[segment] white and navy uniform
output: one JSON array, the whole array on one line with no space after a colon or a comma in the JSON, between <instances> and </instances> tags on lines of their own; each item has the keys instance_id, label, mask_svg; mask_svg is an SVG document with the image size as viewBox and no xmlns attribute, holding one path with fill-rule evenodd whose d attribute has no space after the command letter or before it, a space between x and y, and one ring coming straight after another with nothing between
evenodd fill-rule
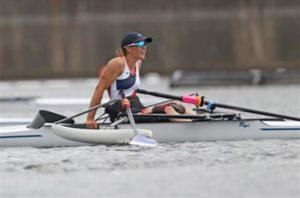
<instances>
[{"instance_id":1,"label":"white and navy uniform","mask_svg":"<svg viewBox=\"0 0 300 198\"><path fill-rule=\"evenodd\" d=\"M135 65L135 71L132 75L124 57L125 66L124 70L121 75L120 74L117 78L107 90L111 100L117 99L121 99L120 91L123 91L124 94L128 100L129 100L132 112L135 113L141 112L145 107L144 106L140 101L136 94L136 89L140 86L140 82L139 69L141 65L141 61L137 61ZM120 100L117 101L107 106L106 107L106 111L109 115L112 122L117 118L119 114L122 110L122 108Z\"/></svg>"},{"instance_id":2,"label":"white and navy uniform","mask_svg":"<svg viewBox=\"0 0 300 198\"><path fill-rule=\"evenodd\" d=\"M139 88L140 84L140 79L139 70L141 65L141 61L137 61L135 64L135 70L134 74L131 74L129 67L124 57L123 56L125 64L124 70L121 75L117 77L117 78L108 89L108 93L111 100L116 99L121 99L120 92L122 90L126 97L132 96L136 96L135 90Z\"/></svg>"}]
</instances>

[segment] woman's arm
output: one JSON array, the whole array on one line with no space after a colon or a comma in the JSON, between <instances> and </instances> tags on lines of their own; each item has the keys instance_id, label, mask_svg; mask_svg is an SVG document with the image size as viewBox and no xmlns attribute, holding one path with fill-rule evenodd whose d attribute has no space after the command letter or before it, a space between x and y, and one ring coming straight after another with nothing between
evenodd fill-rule
<instances>
[{"instance_id":1,"label":"woman's arm","mask_svg":"<svg viewBox=\"0 0 300 198\"><path fill-rule=\"evenodd\" d=\"M99 81L94 91L89 107L91 108L101 103L104 91L111 86L111 85L123 71L124 67L124 66L121 61L118 60L118 58L114 58L116 59L111 60L104 69L101 75L100 76ZM95 111L90 111L87 116L87 122L86 120L87 127L93 129L97 128L97 124L94 118L97 111L98 110L93 110Z\"/></svg>"}]
</instances>

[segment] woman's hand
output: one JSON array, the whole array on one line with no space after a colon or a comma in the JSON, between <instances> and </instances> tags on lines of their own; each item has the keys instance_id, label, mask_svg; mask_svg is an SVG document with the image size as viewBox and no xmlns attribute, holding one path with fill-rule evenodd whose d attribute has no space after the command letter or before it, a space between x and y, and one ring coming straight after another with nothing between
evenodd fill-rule
<instances>
[{"instance_id":1,"label":"woman's hand","mask_svg":"<svg viewBox=\"0 0 300 198\"><path fill-rule=\"evenodd\" d=\"M87 119L86 123L87 127L87 128L92 129L97 129L98 127L98 123L93 119Z\"/></svg>"},{"instance_id":2,"label":"woman's hand","mask_svg":"<svg viewBox=\"0 0 300 198\"><path fill-rule=\"evenodd\" d=\"M125 110L126 108L130 108L130 103L128 99L126 98L125 98L121 99L121 101L122 109Z\"/></svg>"}]
</instances>

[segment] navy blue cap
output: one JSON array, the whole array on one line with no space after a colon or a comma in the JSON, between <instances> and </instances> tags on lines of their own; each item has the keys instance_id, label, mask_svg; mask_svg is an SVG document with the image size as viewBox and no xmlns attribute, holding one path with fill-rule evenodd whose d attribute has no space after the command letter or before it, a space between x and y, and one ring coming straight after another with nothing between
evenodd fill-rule
<instances>
[{"instance_id":1,"label":"navy blue cap","mask_svg":"<svg viewBox=\"0 0 300 198\"><path fill-rule=\"evenodd\" d=\"M123 49L123 47L131 44L140 42L141 41L145 41L146 43L150 43L152 42L152 38L150 37L145 37L139 33L133 32L134 33L129 33L124 36L121 42L121 46Z\"/></svg>"}]
</instances>

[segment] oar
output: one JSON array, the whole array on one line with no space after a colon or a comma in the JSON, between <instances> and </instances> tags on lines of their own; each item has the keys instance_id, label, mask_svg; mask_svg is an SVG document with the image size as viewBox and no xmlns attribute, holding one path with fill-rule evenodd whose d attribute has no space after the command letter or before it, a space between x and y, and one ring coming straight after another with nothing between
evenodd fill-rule
<instances>
[{"instance_id":1,"label":"oar","mask_svg":"<svg viewBox=\"0 0 300 198\"><path fill-rule=\"evenodd\" d=\"M139 93L144 94L160 97L169 99L178 100L186 103L195 104L197 106L203 106L204 102L204 97L203 97L192 95L174 96L176 95L167 94L151 91L140 89L135 90Z\"/></svg>"},{"instance_id":2,"label":"oar","mask_svg":"<svg viewBox=\"0 0 300 198\"><path fill-rule=\"evenodd\" d=\"M212 110L216 107L228 109L235 110L243 112L251 113L268 116L276 117L284 119L294 120L296 121L300 121L300 118L281 114L279 114L268 112L252 109L235 106L218 103L211 102L203 100L203 96L201 99L199 96L178 96L167 94L139 89L137 91L138 93L150 95L160 97L177 100L187 103L191 103L196 105L200 103L199 107L200 106L204 104L208 106Z\"/></svg>"},{"instance_id":3,"label":"oar","mask_svg":"<svg viewBox=\"0 0 300 198\"><path fill-rule=\"evenodd\" d=\"M133 114L133 117L138 118L157 118L155 119L163 118L168 119L173 118L177 119L175 118L184 119L197 119L202 120L208 117L205 115L191 115L183 114L175 115L159 114Z\"/></svg>"},{"instance_id":4,"label":"oar","mask_svg":"<svg viewBox=\"0 0 300 198\"><path fill-rule=\"evenodd\" d=\"M153 107L154 106L163 104L174 101L174 99L171 99L163 101L148 105L143 108L146 108ZM191 96L195 96L195 93L190 93L192 94L188 94Z\"/></svg>"},{"instance_id":5,"label":"oar","mask_svg":"<svg viewBox=\"0 0 300 198\"><path fill-rule=\"evenodd\" d=\"M131 110L129 106L125 106L127 116L128 116L130 124L134 132L134 136L130 142L129 144L133 145L144 146L153 147L157 146L157 144L156 140L147 137L139 134L138 133L136 126L136 124L132 114ZM120 92L120 95L123 97L121 98L125 98L125 97L124 93Z\"/></svg>"},{"instance_id":6,"label":"oar","mask_svg":"<svg viewBox=\"0 0 300 198\"><path fill-rule=\"evenodd\" d=\"M163 104L174 101L174 99L170 99L168 100L167 100L159 102L145 106L143 107L146 108L153 107L154 106Z\"/></svg>"},{"instance_id":7,"label":"oar","mask_svg":"<svg viewBox=\"0 0 300 198\"><path fill-rule=\"evenodd\" d=\"M107 105L116 101L117 100L113 100L102 104L97 105L87 110L74 115L63 119L56 122L55 123L57 124L62 123L70 119L72 119L79 116L89 112L97 109L101 107L103 107Z\"/></svg>"},{"instance_id":8,"label":"oar","mask_svg":"<svg viewBox=\"0 0 300 198\"><path fill-rule=\"evenodd\" d=\"M243 112L251 113L256 114L268 116L275 117L292 120L299 121L300 121L300 119L299 117L295 117L287 115L279 114L268 112L263 111L259 110L252 109L241 107L224 104L207 101L205 101L204 104L210 106L211 109L214 109L216 107L227 109L235 110Z\"/></svg>"},{"instance_id":9,"label":"oar","mask_svg":"<svg viewBox=\"0 0 300 198\"><path fill-rule=\"evenodd\" d=\"M89 112L105 106L111 103L117 101L115 100L111 101L109 101L109 102L97 105L89 109L69 117L66 117L62 115L52 112L41 110L36 116L30 126L32 128L38 129L42 127L46 123L48 122L57 124L64 123L70 121L74 123L74 122L72 119L79 116Z\"/></svg>"}]
</instances>

